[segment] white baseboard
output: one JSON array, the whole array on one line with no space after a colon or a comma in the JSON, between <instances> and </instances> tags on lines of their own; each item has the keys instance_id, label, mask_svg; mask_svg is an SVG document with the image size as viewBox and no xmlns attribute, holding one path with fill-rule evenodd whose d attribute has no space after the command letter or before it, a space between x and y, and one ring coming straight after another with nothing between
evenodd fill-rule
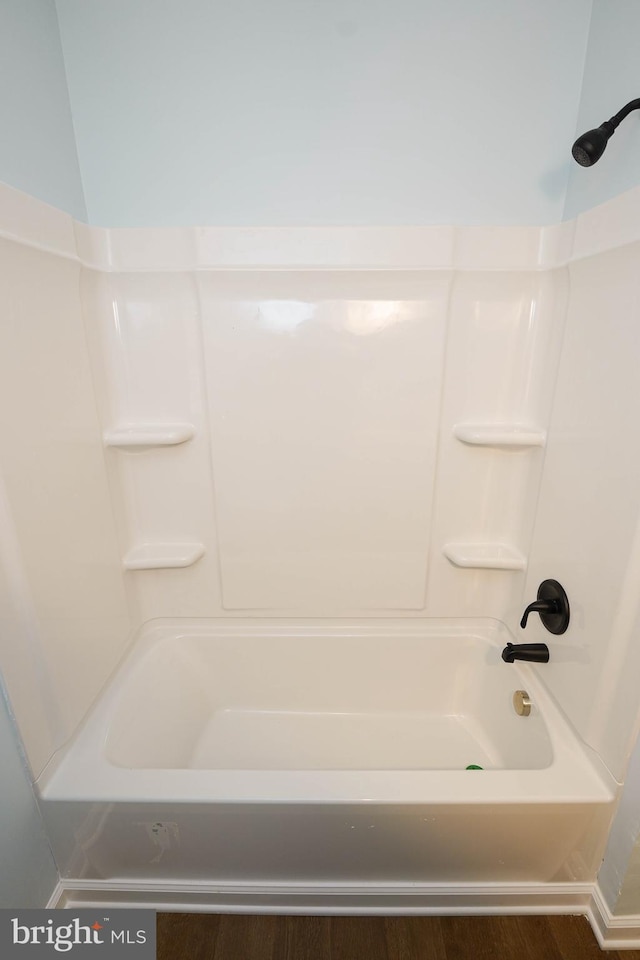
<instances>
[{"instance_id":1,"label":"white baseboard","mask_svg":"<svg viewBox=\"0 0 640 960\"><path fill-rule=\"evenodd\" d=\"M61 906L65 896L65 889L61 880L59 880L56 885L45 907L47 909L55 909Z\"/></svg>"},{"instance_id":2,"label":"white baseboard","mask_svg":"<svg viewBox=\"0 0 640 960\"><path fill-rule=\"evenodd\" d=\"M640 915L625 915L617 916L612 913L603 897L597 882L593 888L590 905L587 911L587 915L599 945L604 950L611 950L640 949Z\"/></svg>"},{"instance_id":3,"label":"white baseboard","mask_svg":"<svg viewBox=\"0 0 640 960\"><path fill-rule=\"evenodd\" d=\"M351 914L389 915L516 914L589 913L593 887L588 883L566 884L452 884L444 885L422 884L239 884L119 882L97 882L63 881L61 894L57 904L58 908L75 909L100 906L148 908L165 911L239 913L328 915Z\"/></svg>"},{"instance_id":4,"label":"white baseboard","mask_svg":"<svg viewBox=\"0 0 640 960\"><path fill-rule=\"evenodd\" d=\"M435 885L431 884L247 884L178 882L174 883L150 883L143 881L62 880L56 886L47 905L49 909L76 910L92 907L152 909L164 912L333 915L386 915L423 916L535 914L586 914L601 950L640 950L640 915L617 916L611 913L597 884L577 883Z\"/></svg>"},{"instance_id":5,"label":"white baseboard","mask_svg":"<svg viewBox=\"0 0 640 960\"><path fill-rule=\"evenodd\" d=\"M47 906L59 909L77 909L98 907L121 908L146 908L166 912L189 912L303 915L432 915L585 914L589 920L599 945L604 950L640 949L640 915L617 916L611 913L597 884L586 883L433 885L429 884L258 884L205 883L201 882L93 881L62 880L58 883Z\"/></svg>"}]
</instances>

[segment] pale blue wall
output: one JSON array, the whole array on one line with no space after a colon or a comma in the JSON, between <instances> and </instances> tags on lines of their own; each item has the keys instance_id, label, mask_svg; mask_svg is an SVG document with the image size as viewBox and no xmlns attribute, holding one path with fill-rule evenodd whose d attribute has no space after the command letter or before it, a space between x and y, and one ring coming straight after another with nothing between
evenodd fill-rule
<instances>
[{"instance_id":1,"label":"pale blue wall","mask_svg":"<svg viewBox=\"0 0 640 960\"><path fill-rule=\"evenodd\" d=\"M78 147L90 222L108 227L207 224L302 224L555 223L562 218L591 8L590 0L338 0L56 0Z\"/></svg>"},{"instance_id":2,"label":"pale blue wall","mask_svg":"<svg viewBox=\"0 0 640 960\"><path fill-rule=\"evenodd\" d=\"M8 712L2 689L0 687L0 908L34 908L46 906L58 880L58 873L44 831L31 786L31 782L18 744L14 726Z\"/></svg>"},{"instance_id":3,"label":"pale blue wall","mask_svg":"<svg viewBox=\"0 0 640 960\"><path fill-rule=\"evenodd\" d=\"M636 0L594 0L593 10L580 107L575 136L597 126L614 114L627 102L640 97L640 2ZM565 219L569 219L586 210L640 184L640 110L629 115L610 141L604 155L597 164L590 168L581 168L577 164L572 168L565 211Z\"/></svg>"},{"instance_id":4,"label":"pale blue wall","mask_svg":"<svg viewBox=\"0 0 640 960\"><path fill-rule=\"evenodd\" d=\"M76 150L54 0L0 0L0 180L67 211L79 219L87 219Z\"/></svg>"},{"instance_id":5,"label":"pale blue wall","mask_svg":"<svg viewBox=\"0 0 640 960\"><path fill-rule=\"evenodd\" d=\"M64 49L63 60L54 0L1 0L0 5L0 130L0 179L86 220L86 211L74 136L75 127L91 222L106 225L357 223L550 223L569 218L640 183L640 114L632 115L617 132L601 162L587 171L571 163L567 149L577 133L599 123L640 93L640 3L636 0L592 0L571 0L343 0L163 0L56 0ZM68 77L75 123L68 105Z\"/></svg>"}]
</instances>

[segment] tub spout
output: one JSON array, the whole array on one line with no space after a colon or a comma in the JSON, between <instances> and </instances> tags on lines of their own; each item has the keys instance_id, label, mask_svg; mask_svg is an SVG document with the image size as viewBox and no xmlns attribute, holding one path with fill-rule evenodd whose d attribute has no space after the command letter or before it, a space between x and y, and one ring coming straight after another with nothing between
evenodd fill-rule
<instances>
[{"instance_id":1,"label":"tub spout","mask_svg":"<svg viewBox=\"0 0 640 960\"><path fill-rule=\"evenodd\" d=\"M502 659L508 663L512 663L516 660L545 663L549 661L549 650L546 644L542 643L522 644L515 644L508 642L502 653Z\"/></svg>"}]
</instances>

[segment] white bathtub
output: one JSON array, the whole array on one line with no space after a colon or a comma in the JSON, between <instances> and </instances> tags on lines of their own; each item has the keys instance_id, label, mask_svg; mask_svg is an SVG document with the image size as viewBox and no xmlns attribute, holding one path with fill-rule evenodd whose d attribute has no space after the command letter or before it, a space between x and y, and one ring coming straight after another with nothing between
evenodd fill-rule
<instances>
[{"instance_id":1,"label":"white bathtub","mask_svg":"<svg viewBox=\"0 0 640 960\"><path fill-rule=\"evenodd\" d=\"M579 741L541 683L546 665L504 664L499 652L512 635L495 621L403 621L351 624L181 621L149 624L72 743L46 770L39 783L45 814L67 872L99 877L172 877L235 880L365 879L446 880L589 880L595 875L617 786L596 756ZM530 717L517 716L511 700L516 689L526 689L534 702ZM78 835L92 837L78 860ZM74 800L71 826L68 802Z\"/></svg>"}]
</instances>

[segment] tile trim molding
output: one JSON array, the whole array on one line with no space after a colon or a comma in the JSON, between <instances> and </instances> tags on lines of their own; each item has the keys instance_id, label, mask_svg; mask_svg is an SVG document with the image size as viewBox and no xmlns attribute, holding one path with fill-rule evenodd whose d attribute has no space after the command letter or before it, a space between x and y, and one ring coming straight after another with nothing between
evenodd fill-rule
<instances>
[{"instance_id":1,"label":"tile trim molding","mask_svg":"<svg viewBox=\"0 0 640 960\"><path fill-rule=\"evenodd\" d=\"M286 269L329 270L548 270L640 240L640 186L578 216L575 220L549 226L259 227L124 228L101 228L79 223L68 214L6 184L0 183L0 237L80 263L85 267L108 272L182 272L196 270Z\"/></svg>"}]
</instances>

